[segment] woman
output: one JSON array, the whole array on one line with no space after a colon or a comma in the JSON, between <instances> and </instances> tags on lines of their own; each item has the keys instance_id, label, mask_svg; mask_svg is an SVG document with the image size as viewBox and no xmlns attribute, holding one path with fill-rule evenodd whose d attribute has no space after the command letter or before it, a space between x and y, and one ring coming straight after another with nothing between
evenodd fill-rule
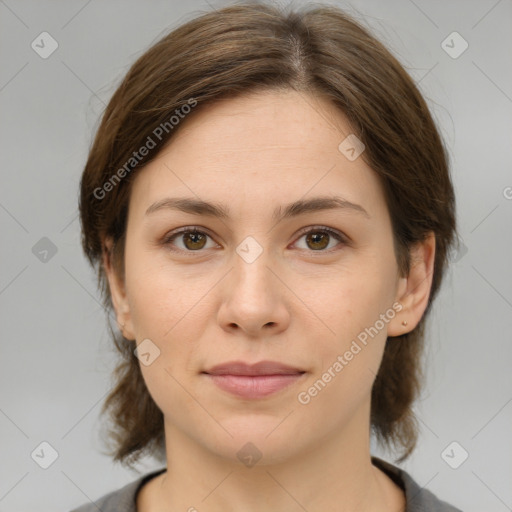
<instances>
[{"instance_id":1,"label":"woman","mask_svg":"<svg viewBox=\"0 0 512 512\"><path fill-rule=\"evenodd\" d=\"M136 61L107 106L82 176L80 204L84 252L97 271L107 309L115 314L120 332L111 333L123 359L116 371L116 385L103 406L113 420L111 456L129 466L144 454L153 454L167 466L75 510L80 511L250 511L457 511L420 486L403 470L370 454L370 433L385 446L401 450L400 462L412 454L418 434L411 406L421 387L420 361L426 316L438 291L456 233L455 202L445 148L423 98L403 67L372 35L336 7L314 7L284 13L266 4L239 4L197 17L165 36Z\"/></svg>"}]
</instances>

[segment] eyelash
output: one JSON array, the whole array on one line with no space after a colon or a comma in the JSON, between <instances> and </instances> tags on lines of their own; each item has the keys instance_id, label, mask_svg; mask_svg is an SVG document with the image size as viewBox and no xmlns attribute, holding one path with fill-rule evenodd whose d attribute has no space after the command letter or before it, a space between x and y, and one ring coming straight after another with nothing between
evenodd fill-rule
<instances>
[{"instance_id":1,"label":"eyelash","mask_svg":"<svg viewBox=\"0 0 512 512\"><path fill-rule=\"evenodd\" d=\"M212 238L208 233L199 229L195 226L189 226L182 228L178 231L172 232L165 236L162 242L162 244L169 247L171 251L175 252L196 254L205 251L201 249L194 251L175 248L171 245L174 239L185 233L197 233L205 235ZM314 226L312 227L304 228L305 230L301 231L298 240L304 236L311 233L326 233L333 237L341 243L341 245L349 245L349 239L341 233L325 226ZM322 254L329 254L340 249L332 248L328 250L321 249L316 251L314 250L308 250L308 252Z\"/></svg>"}]
</instances>

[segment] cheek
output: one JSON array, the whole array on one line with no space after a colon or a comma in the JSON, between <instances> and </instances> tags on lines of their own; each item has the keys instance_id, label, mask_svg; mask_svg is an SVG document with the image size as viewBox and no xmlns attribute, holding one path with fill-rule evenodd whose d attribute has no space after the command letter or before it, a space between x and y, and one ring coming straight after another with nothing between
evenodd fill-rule
<instances>
[{"instance_id":1,"label":"cheek","mask_svg":"<svg viewBox=\"0 0 512 512\"><path fill-rule=\"evenodd\" d=\"M334 428L349 421L360 407L369 400L373 384L381 362L387 336L386 323L381 320L381 314L386 314L392 304L388 303L389 294L385 280L378 280L376 276L370 273L363 279L344 279L334 293L329 294L329 300L323 302L324 308L320 309L322 303L319 299L312 307L324 313L322 317L329 328L311 349L319 355L319 365L311 377L300 390L303 394L297 397L298 402L308 416L322 416L325 426ZM331 411L326 418L325 410Z\"/></svg>"},{"instance_id":2,"label":"cheek","mask_svg":"<svg viewBox=\"0 0 512 512\"><path fill-rule=\"evenodd\" d=\"M166 352L162 352L158 358L149 366L145 366L141 364L141 372L148 391L151 397L160 410L165 414L165 420L175 424L182 424L183 428L187 429L187 419L197 413L198 407L198 402L188 390L187 379L174 367L183 365L183 361L179 360L173 366L172 359L181 357L175 354L169 356Z\"/></svg>"},{"instance_id":3,"label":"cheek","mask_svg":"<svg viewBox=\"0 0 512 512\"><path fill-rule=\"evenodd\" d=\"M181 374L192 368L191 362L206 321L212 316L205 309L208 303L205 296L208 290L212 288L211 279L189 279L182 273L141 251L139 255L134 250L131 261L127 261L127 292L129 297L131 317L138 344L147 338L156 345L159 356L155 361L152 368L141 366L142 370L147 372L148 379L156 379L151 375L158 373L155 383L165 385L165 381L172 379L169 374ZM174 366L178 369L176 373Z\"/></svg>"},{"instance_id":4,"label":"cheek","mask_svg":"<svg viewBox=\"0 0 512 512\"><path fill-rule=\"evenodd\" d=\"M198 314L202 311L197 303L204 294L204 290L198 290L196 295L177 275L171 275L165 269L141 265L138 269L134 267L132 276L138 275L132 281L132 298L131 303L132 317L138 344L148 338L156 347L156 358L147 366L141 362L140 367L147 389L160 410L165 411L167 419L174 423L179 423L183 418L197 410L197 403L184 388L193 376L195 351L202 327Z\"/></svg>"},{"instance_id":5,"label":"cheek","mask_svg":"<svg viewBox=\"0 0 512 512\"><path fill-rule=\"evenodd\" d=\"M126 282L131 316L138 339L153 338L162 340L172 336L174 327L181 321L199 298L195 298L194 286L187 286L187 280L176 272L172 272L170 265L165 265L151 254L134 248L127 259L126 264Z\"/></svg>"},{"instance_id":6,"label":"cheek","mask_svg":"<svg viewBox=\"0 0 512 512\"><path fill-rule=\"evenodd\" d=\"M394 297L394 285L391 271L372 260L371 264L363 265L359 268L352 267L348 270L342 270L338 274L331 272L329 276L320 277L315 280L315 287L298 293L307 298L305 302L311 311L315 312L323 325L322 331L327 333L332 340L348 340L357 336L359 332L372 325L391 307Z\"/></svg>"},{"instance_id":7,"label":"cheek","mask_svg":"<svg viewBox=\"0 0 512 512\"><path fill-rule=\"evenodd\" d=\"M319 377L330 369L331 375L325 375L325 381L329 381L329 388L338 389L339 393L344 394L351 388L366 392L370 389L381 362L387 336L387 326L396 313L392 307L394 300L394 266L384 252L380 258L376 254L340 271L337 277L317 280L316 293L309 296L308 305L322 321L315 320L315 326L322 325L321 331L311 325L311 332L322 332L314 350L320 355L321 367L315 377ZM338 362L338 356L342 356L342 362ZM332 373L337 378L331 378Z\"/></svg>"}]
</instances>

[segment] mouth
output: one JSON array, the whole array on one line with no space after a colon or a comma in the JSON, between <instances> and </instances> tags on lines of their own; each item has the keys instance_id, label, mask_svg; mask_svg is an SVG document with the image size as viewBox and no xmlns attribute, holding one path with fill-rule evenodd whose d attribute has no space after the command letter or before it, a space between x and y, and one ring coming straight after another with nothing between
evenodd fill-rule
<instances>
[{"instance_id":1,"label":"mouth","mask_svg":"<svg viewBox=\"0 0 512 512\"><path fill-rule=\"evenodd\" d=\"M278 392L301 379L306 372L301 369L292 367L278 362L270 361L262 361L255 364L250 364L240 361L234 361L215 366L206 371L202 372L219 388L233 395L246 399L254 399L263 398Z\"/></svg>"}]
</instances>

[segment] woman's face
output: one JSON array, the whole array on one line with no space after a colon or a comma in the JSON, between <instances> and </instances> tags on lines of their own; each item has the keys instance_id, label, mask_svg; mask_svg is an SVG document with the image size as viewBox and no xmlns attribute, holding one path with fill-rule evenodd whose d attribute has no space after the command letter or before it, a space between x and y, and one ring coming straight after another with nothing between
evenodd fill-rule
<instances>
[{"instance_id":1,"label":"woman's face","mask_svg":"<svg viewBox=\"0 0 512 512\"><path fill-rule=\"evenodd\" d=\"M351 138L338 148L351 131L344 116L323 100L294 92L262 92L212 104L187 118L174 139L135 179L130 200L125 251L125 283L120 286L109 275L118 317L126 337L137 340L143 376L152 397L164 414L167 443L187 443L229 459L262 455L261 464L287 459L312 449L328 438L350 443L367 443L371 390L382 357L387 335L402 334L403 313L398 313L407 280L398 276L389 214L377 176L350 147ZM236 361L250 364L268 360L292 367L292 375L273 377L214 377L207 372L217 365ZM312 201L320 198L340 201L317 209ZM177 199L189 202L186 208L171 207ZM195 229L200 233L178 233ZM219 208L226 216L216 216ZM276 373L269 367L263 373Z\"/></svg>"}]
</instances>

